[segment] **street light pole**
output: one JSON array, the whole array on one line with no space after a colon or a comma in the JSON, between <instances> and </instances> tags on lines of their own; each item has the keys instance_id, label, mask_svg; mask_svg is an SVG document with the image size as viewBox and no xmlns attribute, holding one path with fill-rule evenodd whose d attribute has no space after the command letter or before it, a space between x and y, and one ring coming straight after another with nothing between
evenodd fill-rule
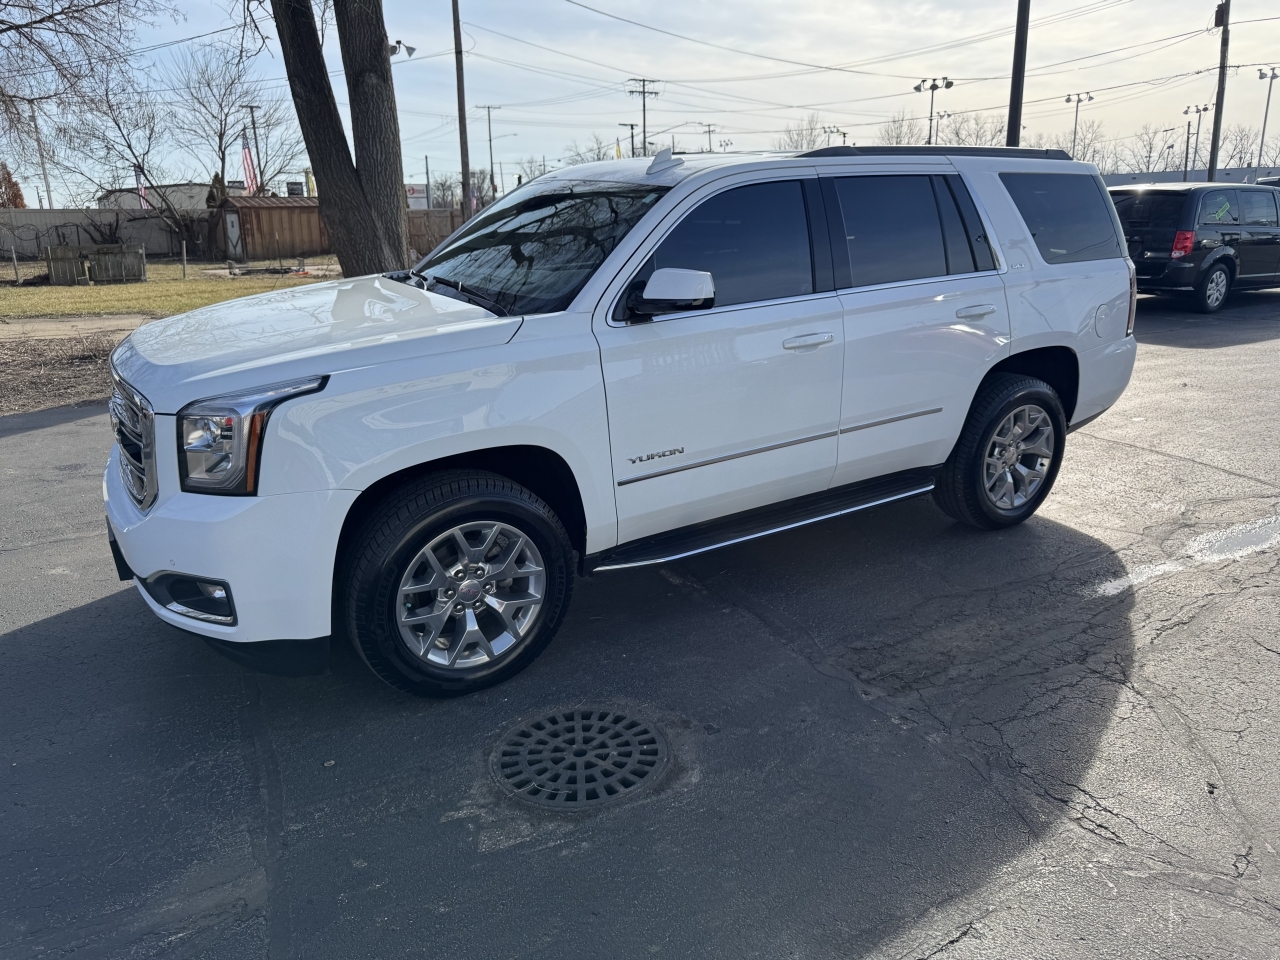
<instances>
[{"instance_id":1,"label":"street light pole","mask_svg":"<svg viewBox=\"0 0 1280 960\"><path fill-rule=\"evenodd\" d=\"M1189 162L1191 138L1191 122L1188 118L1184 154L1184 161L1183 182L1188 181Z\"/></svg>"},{"instance_id":2,"label":"street light pole","mask_svg":"<svg viewBox=\"0 0 1280 960\"><path fill-rule=\"evenodd\" d=\"M1082 100L1093 101L1091 93L1084 94L1067 95L1066 102L1071 103L1074 95L1075 109L1075 116L1073 124L1073 136L1071 153L1073 158L1075 157L1077 141L1078 124L1080 104Z\"/></svg>"},{"instance_id":3,"label":"street light pole","mask_svg":"<svg viewBox=\"0 0 1280 960\"><path fill-rule=\"evenodd\" d=\"M922 92L927 88L930 93L929 121L927 145L932 145L933 137L934 113L934 97L938 89L950 89L955 83L944 76L939 84L939 78L933 78L926 87L926 81L922 80L914 88L916 92Z\"/></svg>"},{"instance_id":4,"label":"street light pole","mask_svg":"<svg viewBox=\"0 0 1280 960\"><path fill-rule=\"evenodd\" d=\"M1230 0L1221 0L1215 15L1215 25L1221 28L1220 64L1218 74L1217 97L1214 109L1213 129L1207 178L1207 182L1212 182L1216 176L1224 106L1226 73L1228 64Z\"/></svg>"},{"instance_id":5,"label":"street light pole","mask_svg":"<svg viewBox=\"0 0 1280 960\"><path fill-rule=\"evenodd\" d=\"M1258 158L1255 170L1260 172L1264 154L1266 130L1273 83L1280 75L1275 68L1271 66L1269 78L1265 71L1259 69L1259 79L1268 80L1268 91L1262 126ZM1255 183L1259 175L1255 171Z\"/></svg>"},{"instance_id":6,"label":"street light pole","mask_svg":"<svg viewBox=\"0 0 1280 960\"><path fill-rule=\"evenodd\" d=\"M1199 141L1203 114L1208 112L1211 106L1207 105L1202 106L1198 105L1189 106L1184 109L1184 115L1189 116L1190 112L1194 109L1196 116L1195 146L1190 165L1190 172L1194 172L1195 167L1198 160ZM1190 122L1188 119L1188 126Z\"/></svg>"}]
</instances>

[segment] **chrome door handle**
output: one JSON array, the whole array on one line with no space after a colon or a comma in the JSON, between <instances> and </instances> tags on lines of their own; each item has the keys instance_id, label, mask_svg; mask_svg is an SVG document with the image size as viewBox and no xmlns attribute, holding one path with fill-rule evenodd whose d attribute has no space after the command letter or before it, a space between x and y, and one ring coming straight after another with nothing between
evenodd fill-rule
<instances>
[{"instance_id":1,"label":"chrome door handle","mask_svg":"<svg viewBox=\"0 0 1280 960\"><path fill-rule=\"evenodd\" d=\"M996 312L996 306L989 304L980 304L957 309L955 316L959 319L980 319Z\"/></svg>"},{"instance_id":2,"label":"chrome door handle","mask_svg":"<svg viewBox=\"0 0 1280 960\"><path fill-rule=\"evenodd\" d=\"M784 349L793 350L799 350L807 348L814 348L834 341L834 333L816 333L791 338L784 340L783 345Z\"/></svg>"}]
</instances>

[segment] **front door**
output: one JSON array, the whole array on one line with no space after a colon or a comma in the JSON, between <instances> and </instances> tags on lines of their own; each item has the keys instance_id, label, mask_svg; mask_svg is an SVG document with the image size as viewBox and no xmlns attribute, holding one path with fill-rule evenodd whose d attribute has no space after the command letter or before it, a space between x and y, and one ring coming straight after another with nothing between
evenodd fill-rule
<instances>
[{"instance_id":1,"label":"front door","mask_svg":"<svg viewBox=\"0 0 1280 960\"><path fill-rule=\"evenodd\" d=\"M620 543L825 489L834 470L843 361L840 301L833 293L815 293L808 213L799 180L749 184L714 195L693 208L660 243L637 276L665 266L709 271L715 281L715 305L709 309L664 315L647 322L628 322L620 311L596 317L607 399Z\"/></svg>"},{"instance_id":2,"label":"front door","mask_svg":"<svg viewBox=\"0 0 1280 960\"><path fill-rule=\"evenodd\" d=\"M848 265L837 263L844 319L845 361L838 461L833 486L943 462L958 436L983 373L1008 351L1010 327L1005 291L972 200L958 175L868 175L834 178L834 221L844 235L833 237L833 255L848 254Z\"/></svg>"}]
</instances>

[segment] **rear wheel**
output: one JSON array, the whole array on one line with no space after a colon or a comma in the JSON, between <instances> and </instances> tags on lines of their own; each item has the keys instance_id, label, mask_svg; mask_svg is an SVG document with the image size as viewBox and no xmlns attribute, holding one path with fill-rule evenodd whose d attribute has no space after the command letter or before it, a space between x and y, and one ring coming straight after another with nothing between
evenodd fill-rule
<instances>
[{"instance_id":1,"label":"rear wheel","mask_svg":"<svg viewBox=\"0 0 1280 960\"><path fill-rule=\"evenodd\" d=\"M1051 490L1061 462L1066 426L1061 403L1054 389L1042 380L1017 374L997 374L987 378L975 400L959 440L942 469L934 494L935 503L953 519L984 529L997 529L1021 523L1035 512Z\"/></svg>"},{"instance_id":2,"label":"rear wheel","mask_svg":"<svg viewBox=\"0 0 1280 960\"><path fill-rule=\"evenodd\" d=\"M530 664L555 635L568 605L572 581L572 546L554 511L532 492L498 475L475 472L452 472L425 478L395 492L366 520L346 556L344 621L357 651L376 674L398 689L423 696L451 696L471 692L504 681Z\"/></svg>"},{"instance_id":3,"label":"rear wheel","mask_svg":"<svg viewBox=\"0 0 1280 960\"><path fill-rule=\"evenodd\" d=\"M1200 282L1193 296L1196 307L1202 313L1216 312L1224 305L1230 293L1232 282L1231 270L1224 264L1219 263L1210 268Z\"/></svg>"}]
</instances>

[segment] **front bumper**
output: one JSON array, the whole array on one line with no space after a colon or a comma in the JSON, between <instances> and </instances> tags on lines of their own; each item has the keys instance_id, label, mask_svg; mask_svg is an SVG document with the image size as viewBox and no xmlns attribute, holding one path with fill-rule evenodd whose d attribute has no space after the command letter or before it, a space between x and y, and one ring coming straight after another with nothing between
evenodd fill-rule
<instances>
[{"instance_id":1,"label":"front bumper","mask_svg":"<svg viewBox=\"0 0 1280 960\"><path fill-rule=\"evenodd\" d=\"M157 457L159 497L145 515L135 506L120 477L117 449L113 448L104 476L103 491L107 517L120 554L147 604L159 618L184 630L225 641L244 642L325 637L331 632L331 597L334 562L343 520L359 492L342 489L256 497L224 497L179 492L176 459ZM207 622L166 609L140 583L165 572L227 582L234 598L236 621L233 626Z\"/></svg>"}]
</instances>

